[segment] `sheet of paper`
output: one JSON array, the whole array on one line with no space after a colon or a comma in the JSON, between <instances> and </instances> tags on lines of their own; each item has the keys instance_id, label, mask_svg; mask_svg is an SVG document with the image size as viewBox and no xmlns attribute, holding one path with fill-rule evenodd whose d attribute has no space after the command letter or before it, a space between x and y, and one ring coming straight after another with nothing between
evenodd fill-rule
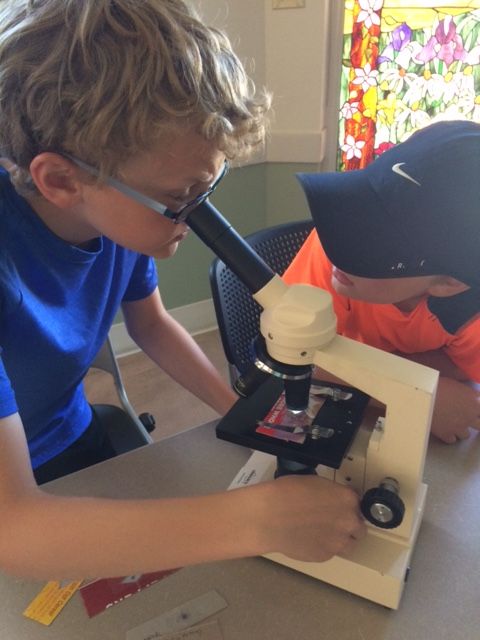
<instances>
[{"instance_id":1,"label":"sheet of paper","mask_svg":"<svg viewBox=\"0 0 480 640\"><path fill-rule=\"evenodd\" d=\"M258 451L254 451L246 463L239 471L227 489L231 490L256 484L267 479L273 479L273 475L276 467L276 457L272 455Z\"/></svg>"},{"instance_id":2,"label":"sheet of paper","mask_svg":"<svg viewBox=\"0 0 480 640\"><path fill-rule=\"evenodd\" d=\"M212 590L204 594L162 614L128 631L126 635L126 640L155 640L158 638L162 638L167 634L174 634L189 628L202 622L209 617L229 606L220 594L214 590Z\"/></svg>"}]
</instances>

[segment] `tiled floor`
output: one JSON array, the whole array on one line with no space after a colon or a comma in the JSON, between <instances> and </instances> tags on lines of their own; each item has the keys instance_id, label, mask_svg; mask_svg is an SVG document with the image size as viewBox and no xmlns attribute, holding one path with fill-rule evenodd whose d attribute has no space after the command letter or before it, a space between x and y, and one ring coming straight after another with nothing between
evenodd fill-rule
<instances>
[{"instance_id":1,"label":"tiled floor","mask_svg":"<svg viewBox=\"0 0 480 640\"><path fill-rule=\"evenodd\" d=\"M157 426L151 434L155 441L216 418L217 414L172 380L164 373L142 352L117 359L130 402L139 414L148 411L155 417ZM86 383L87 395L91 402L119 404L109 374L93 370L87 377ZM228 381L228 373L226 363L218 331L212 331L195 336L196 341Z\"/></svg>"}]
</instances>

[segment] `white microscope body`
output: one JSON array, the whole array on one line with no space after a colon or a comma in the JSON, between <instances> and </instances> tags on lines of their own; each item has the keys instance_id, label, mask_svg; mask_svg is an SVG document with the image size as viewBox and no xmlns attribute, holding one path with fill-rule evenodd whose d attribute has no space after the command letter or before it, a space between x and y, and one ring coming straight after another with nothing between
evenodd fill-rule
<instances>
[{"instance_id":1,"label":"white microscope body","mask_svg":"<svg viewBox=\"0 0 480 640\"><path fill-rule=\"evenodd\" d=\"M423 514L427 488L423 481L424 465L438 377L437 371L336 334L336 321L329 292L307 285L288 286L277 276L253 296L263 308L260 327L270 356L283 363L298 365L313 364L330 373L385 405L385 416L373 424L362 424L340 467L336 469L319 466L316 473L337 482L351 486L362 496L370 489L380 486L385 480L395 483L405 507L403 519L397 528L385 529L369 524L367 536L357 544L352 552L321 563L300 562L279 554L269 554L267 558L391 608L398 607L409 568L411 557ZM274 471L273 464L262 479L271 479Z\"/></svg>"},{"instance_id":2,"label":"white microscope body","mask_svg":"<svg viewBox=\"0 0 480 640\"><path fill-rule=\"evenodd\" d=\"M297 365L309 373L309 365L316 365L384 405L386 413L381 423L371 426L364 420L351 444L335 463L335 469L322 467L314 470L333 480L350 485L362 496L362 509L365 513L363 501L377 486L391 494L391 487L403 503L402 517L390 521L391 528L369 525L368 535L358 543L350 554L336 557L324 563L302 563L278 554L269 555L271 559L391 608L398 607L424 510L426 486L423 482L424 463L439 372L340 336L336 332L336 320L329 293L309 285L287 286L241 237L208 200L198 206L187 219L188 225L213 252L228 265L264 310L260 319L260 330L264 338L268 355L280 365ZM278 441L267 447L265 441L253 437L246 405L240 400L217 426L217 436L247 446L270 452L289 461ZM375 498L367 513L377 515L372 520L382 523L389 510L388 502ZM260 387L252 396L261 408L270 400L270 392ZM264 473L265 479L273 477L273 468Z\"/></svg>"}]
</instances>

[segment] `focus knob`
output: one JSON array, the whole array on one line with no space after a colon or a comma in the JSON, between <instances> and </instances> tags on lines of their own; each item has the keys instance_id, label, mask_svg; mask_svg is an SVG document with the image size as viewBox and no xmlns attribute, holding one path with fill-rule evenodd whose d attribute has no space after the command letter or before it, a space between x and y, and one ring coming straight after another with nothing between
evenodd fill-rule
<instances>
[{"instance_id":1,"label":"focus knob","mask_svg":"<svg viewBox=\"0 0 480 640\"><path fill-rule=\"evenodd\" d=\"M403 500L399 497L399 484L394 478L387 478L378 486L367 491L360 502L361 510L366 519L379 528L390 529L398 527L404 519L405 507Z\"/></svg>"}]
</instances>

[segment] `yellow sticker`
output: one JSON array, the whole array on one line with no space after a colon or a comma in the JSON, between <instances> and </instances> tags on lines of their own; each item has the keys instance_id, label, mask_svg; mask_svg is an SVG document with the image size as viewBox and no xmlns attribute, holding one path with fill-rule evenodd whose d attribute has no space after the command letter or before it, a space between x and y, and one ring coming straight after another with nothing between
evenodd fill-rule
<instances>
[{"instance_id":1,"label":"yellow sticker","mask_svg":"<svg viewBox=\"0 0 480 640\"><path fill-rule=\"evenodd\" d=\"M49 581L24 611L23 615L44 625L50 625L83 582L79 581L66 583L55 581Z\"/></svg>"}]
</instances>

